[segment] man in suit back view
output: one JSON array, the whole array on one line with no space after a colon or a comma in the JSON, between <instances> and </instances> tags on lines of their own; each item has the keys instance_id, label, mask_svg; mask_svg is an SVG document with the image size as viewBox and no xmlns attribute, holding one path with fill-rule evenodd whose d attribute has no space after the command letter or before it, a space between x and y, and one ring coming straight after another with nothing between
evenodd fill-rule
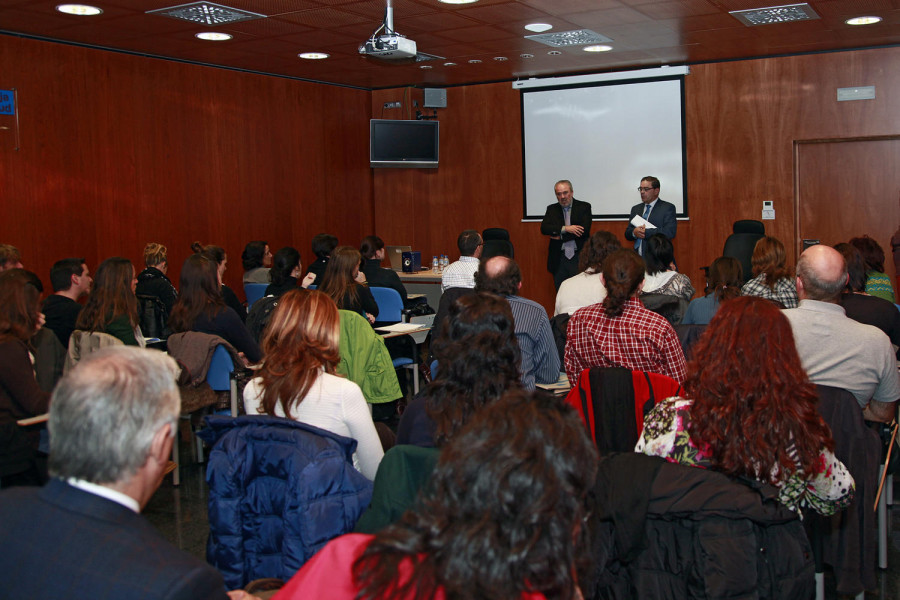
<instances>
[{"instance_id":1,"label":"man in suit back view","mask_svg":"<svg viewBox=\"0 0 900 600\"><path fill-rule=\"evenodd\" d=\"M0 493L0 512L3 522L0 533L0 597L39 599L77 598L106 599L236 599L249 597L243 592L226 593L221 575L208 564L173 547L139 513L161 483L175 437L180 410L180 398L175 383L176 363L162 352L120 346L104 349L81 361L57 386L51 400L49 426L51 441L49 469L53 479L43 488L13 488Z\"/></svg>"}]
</instances>

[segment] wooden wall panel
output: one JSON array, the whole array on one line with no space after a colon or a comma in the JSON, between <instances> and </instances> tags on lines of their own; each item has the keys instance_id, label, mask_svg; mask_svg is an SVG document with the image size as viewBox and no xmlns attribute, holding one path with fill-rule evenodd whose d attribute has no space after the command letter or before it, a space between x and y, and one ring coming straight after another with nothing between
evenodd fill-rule
<instances>
[{"instance_id":1,"label":"wooden wall panel","mask_svg":"<svg viewBox=\"0 0 900 600\"><path fill-rule=\"evenodd\" d=\"M229 267L225 280L242 296L240 253L250 239L267 239L274 250L287 244L298 247L306 265L311 261L310 238L325 230L354 245L372 228L371 178L368 167L369 92L209 68L88 49L0 36L0 88L18 88L22 149L13 151L10 130L0 130L0 195L5 206L0 224L0 241L20 247L25 263L49 283L48 270L54 260L67 256L86 256L92 270L106 257L120 254L133 260L139 269L143 245L156 240L169 246L171 275L175 280L192 241L222 245L228 253Z\"/></svg>"},{"instance_id":2,"label":"wooden wall panel","mask_svg":"<svg viewBox=\"0 0 900 600\"><path fill-rule=\"evenodd\" d=\"M760 217L763 200L774 200L777 219L765 222L767 232L781 239L789 249L795 247L793 145L798 140L900 134L900 47L692 66L686 79L689 221L680 221L675 243L678 265L700 291L705 283L700 268L718 256L735 220ZM546 267L546 241L540 236L538 223L521 223L522 186L519 94L507 82L448 89L448 108L439 110L442 140L440 169L428 172L382 170L375 173L376 228L387 241L411 244L430 258L432 252L453 252L455 236L462 228L501 225L510 229L525 282L523 293L552 309L555 292ZM837 87L876 85L875 101L836 102ZM405 89L372 92L373 114L387 101L404 100ZM624 222L595 222L594 228L616 233L624 243ZM839 219L846 206L834 200L833 219ZM552 182L548 182L547 203L553 202ZM893 182L893 198L897 198L900 182ZM878 239L887 248L889 240Z\"/></svg>"}]
</instances>

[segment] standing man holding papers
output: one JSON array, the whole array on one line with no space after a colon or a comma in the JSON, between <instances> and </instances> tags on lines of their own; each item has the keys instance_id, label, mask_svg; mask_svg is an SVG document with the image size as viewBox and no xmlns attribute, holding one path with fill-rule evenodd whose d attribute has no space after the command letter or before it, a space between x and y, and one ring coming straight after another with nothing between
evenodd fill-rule
<instances>
[{"instance_id":1,"label":"standing man holding papers","mask_svg":"<svg viewBox=\"0 0 900 600\"><path fill-rule=\"evenodd\" d=\"M574 199L572 185L569 180L559 180L553 188L558 202L548 206L541 225L541 235L550 236L547 268L554 276L555 287L557 291L563 281L579 273L579 254L585 242L590 236L590 229L592 221L592 211L589 203Z\"/></svg>"},{"instance_id":2,"label":"standing man holding papers","mask_svg":"<svg viewBox=\"0 0 900 600\"><path fill-rule=\"evenodd\" d=\"M625 232L626 240L634 242L634 249L643 257L643 241L645 237L657 233L661 233L671 240L675 238L677 227L676 210L674 205L659 198L660 190L660 182L655 176L646 176L641 179L639 190L642 202L631 208L630 215L630 220ZM642 219L650 223L654 228L639 224Z\"/></svg>"}]
</instances>

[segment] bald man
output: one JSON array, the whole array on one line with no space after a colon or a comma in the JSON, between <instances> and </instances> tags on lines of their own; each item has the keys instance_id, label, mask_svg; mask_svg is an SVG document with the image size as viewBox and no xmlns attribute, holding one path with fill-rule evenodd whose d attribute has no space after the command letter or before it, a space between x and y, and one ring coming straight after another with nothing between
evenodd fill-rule
<instances>
[{"instance_id":1,"label":"bald man","mask_svg":"<svg viewBox=\"0 0 900 600\"><path fill-rule=\"evenodd\" d=\"M888 336L875 327L859 323L847 317L839 302L840 296L848 281L847 269L843 256L832 247L817 244L803 252L797 266L797 289L800 302L798 307L782 311L791 324L798 352L803 366L813 383L846 389L853 394L862 409L866 420L888 422L893 418L896 402L900 395L900 386L895 355Z\"/></svg>"},{"instance_id":2,"label":"bald man","mask_svg":"<svg viewBox=\"0 0 900 600\"><path fill-rule=\"evenodd\" d=\"M546 311L541 305L518 295L522 284L521 272L515 260L504 256L497 256L481 262L475 276L475 291L492 293L505 296L510 305L514 320L514 329L521 353L520 374L522 383L528 389L534 389L537 383L556 383L560 373L560 362L559 355Z\"/></svg>"}]
</instances>

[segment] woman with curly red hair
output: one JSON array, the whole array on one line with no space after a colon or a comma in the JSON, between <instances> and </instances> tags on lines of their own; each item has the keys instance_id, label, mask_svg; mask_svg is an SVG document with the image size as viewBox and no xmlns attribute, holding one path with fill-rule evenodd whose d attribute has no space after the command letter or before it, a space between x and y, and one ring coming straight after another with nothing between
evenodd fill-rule
<instances>
[{"instance_id":1,"label":"woman with curly red hair","mask_svg":"<svg viewBox=\"0 0 900 600\"><path fill-rule=\"evenodd\" d=\"M802 368L789 323L773 303L754 297L739 297L723 304L698 342L684 382L685 397L669 398L655 407L647 417L636 451L665 458L671 462L712 469L734 476L748 477L779 487L779 500L793 510L808 507L826 516L846 508L854 495L854 481L844 465L833 454L834 443L829 429L817 412L817 393Z\"/></svg>"}]
</instances>

